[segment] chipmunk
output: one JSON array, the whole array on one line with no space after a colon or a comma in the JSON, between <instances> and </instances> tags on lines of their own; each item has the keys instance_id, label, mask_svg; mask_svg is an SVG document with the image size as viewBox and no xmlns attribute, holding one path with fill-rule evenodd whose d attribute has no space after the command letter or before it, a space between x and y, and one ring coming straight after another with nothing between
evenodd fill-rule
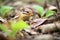
<instances>
[{"instance_id":1,"label":"chipmunk","mask_svg":"<svg viewBox=\"0 0 60 40\"><path fill-rule=\"evenodd\" d=\"M25 18L29 18L32 14L32 10L28 8L23 8L25 7L21 8L21 11L16 11L18 10L14 11L17 13L15 17L19 16L18 17L18 20L24 20Z\"/></svg>"}]
</instances>

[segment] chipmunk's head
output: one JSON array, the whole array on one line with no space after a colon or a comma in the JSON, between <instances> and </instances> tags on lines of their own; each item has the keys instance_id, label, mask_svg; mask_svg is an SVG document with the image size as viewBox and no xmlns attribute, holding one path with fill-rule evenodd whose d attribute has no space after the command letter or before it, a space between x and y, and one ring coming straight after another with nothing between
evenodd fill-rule
<instances>
[{"instance_id":1,"label":"chipmunk's head","mask_svg":"<svg viewBox=\"0 0 60 40\"><path fill-rule=\"evenodd\" d=\"M24 7L19 10L21 11L17 10L19 11L16 10L17 16L19 16L19 19L23 19L21 20L28 18L32 15L32 10L30 8L26 8Z\"/></svg>"},{"instance_id":2,"label":"chipmunk's head","mask_svg":"<svg viewBox=\"0 0 60 40\"><path fill-rule=\"evenodd\" d=\"M28 17L32 15L32 10L29 8L24 8L24 7L20 9L23 11L23 15L25 16L29 16Z\"/></svg>"}]
</instances>

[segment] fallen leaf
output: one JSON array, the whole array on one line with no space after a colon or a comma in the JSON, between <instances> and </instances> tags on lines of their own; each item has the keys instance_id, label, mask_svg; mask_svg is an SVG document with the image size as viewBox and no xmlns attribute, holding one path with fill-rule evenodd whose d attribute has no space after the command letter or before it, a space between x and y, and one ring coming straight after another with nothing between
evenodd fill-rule
<instances>
[{"instance_id":1,"label":"fallen leaf","mask_svg":"<svg viewBox=\"0 0 60 40\"><path fill-rule=\"evenodd\" d=\"M40 18L39 19L35 19L30 22L30 26L34 28L40 25L46 21L48 19Z\"/></svg>"}]
</instances>

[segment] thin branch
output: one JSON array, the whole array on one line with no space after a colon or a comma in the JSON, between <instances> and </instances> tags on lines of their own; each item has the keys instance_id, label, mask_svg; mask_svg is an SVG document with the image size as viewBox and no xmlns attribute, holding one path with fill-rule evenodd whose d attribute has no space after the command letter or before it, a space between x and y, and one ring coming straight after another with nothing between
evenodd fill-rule
<instances>
[{"instance_id":1,"label":"thin branch","mask_svg":"<svg viewBox=\"0 0 60 40\"><path fill-rule=\"evenodd\" d=\"M56 5L58 9L58 11L60 11L59 2L59 0L56 0Z\"/></svg>"}]
</instances>

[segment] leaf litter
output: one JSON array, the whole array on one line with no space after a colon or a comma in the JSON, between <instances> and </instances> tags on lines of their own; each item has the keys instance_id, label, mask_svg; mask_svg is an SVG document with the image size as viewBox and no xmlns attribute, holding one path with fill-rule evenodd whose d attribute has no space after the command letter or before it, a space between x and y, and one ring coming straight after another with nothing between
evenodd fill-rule
<instances>
[{"instance_id":1,"label":"leaf litter","mask_svg":"<svg viewBox=\"0 0 60 40\"><path fill-rule=\"evenodd\" d=\"M17 4L16 3L15 4L11 4L11 5L13 5L14 9L13 12L10 15L9 12L8 12L9 15L4 15L8 17L3 18L0 16L0 24L2 22L2 24L5 23L6 26L7 26L8 29L11 30L10 28L12 27L8 28L8 25L10 25L10 24L6 24L6 23L10 23L10 20L13 20L14 22L17 22L18 20L22 20L25 22L30 26L28 28L18 31L19 34L15 34L18 35L21 34L20 36L16 37L17 40L20 40L21 39L21 40L24 40L25 39L25 40L29 40L30 39L30 40L32 39L32 40L37 40L38 39L38 40L42 40L43 39L43 40L45 39L48 40L45 38L47 36L49 37L49 40L50 40L50 38L52 38L51 40L53 40L53 37L54 35L53 34L56 33L58 34L57 32L59 32L60 29L60 21L59 21L60 19L59 18L60 16L58 16L58 13L55 14L52 13L53 15L49 16L48 18L45 18L45 17L41 17L41 15L39 14L39 12L36 11L34 8L31 7L32 6L31 4L28 4L28 5L25 4L25 5L23 6L23 4L21 3L22 5L21 5L22 7L20 7L20 5L19 5L20 3L17 3ZM50 6L53 6L49 4L48 7L43 10L48 9L48 10L55 10L56 9L57 10L56 6L55 9L54 9L51 7L52 9L49 9ZM20 38L20 36L24 35L24 37ZM49 19L49 18L52 18L52 19ZM38 32L41 31L40 33ZM57 32L55 32L56 30ZM46 13L46 12L43 12ZM45 16L45 14L44 15ZM32 18L30 19L30 18ZM54 19L54 18L56 18ZM40 30L38 31L38 30ZM20 32L22 32L20 33ZM47 34L49 34L47 35ZM52 34L50 35L50 34ZM26 36L26 35L28 35ZM27 36L29 36L27 37ZM31 37L29 38L29 37ZM36 38L36 37L38 37ZM41 38L41 37L43 37ZM9 5L10 5L10 4ZM15 5L16 4L16 5ZM40 11L40 10L39 10ZM12 16L11 16L12 15ZM37 31L36 31L37 30ZM21 33L22 33L22 34ZM1 35L1 34L0 34ZM37 35L37 36L36 36ZM39 35L39 36L38 35ZM53 36L52 35L53 35ZM18 39L17 38L18 38ZM20 39L19 39L20 38Z\"/></svg>"}]
</instances>

